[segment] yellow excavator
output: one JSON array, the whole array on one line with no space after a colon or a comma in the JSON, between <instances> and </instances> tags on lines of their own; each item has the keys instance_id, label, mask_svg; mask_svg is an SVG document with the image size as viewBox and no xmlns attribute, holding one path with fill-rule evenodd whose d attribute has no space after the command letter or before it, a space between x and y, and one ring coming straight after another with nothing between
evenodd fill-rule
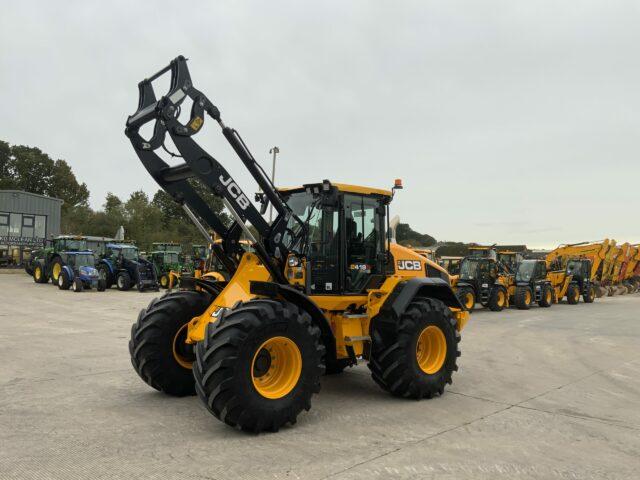
<instances>
[{"instance_id":1,"label":"yellow excavator","mask_svg":"<svg viewBox=\"0 0 640 480\"><path fill-rule=\"evenodd\" d=\"M627 257L620 270L620 278L622 283L627 289L628 293L634 293L638 291L640 287L640 244L633 244L629 246L629 251Z\"/></svg>"}]
</instances>

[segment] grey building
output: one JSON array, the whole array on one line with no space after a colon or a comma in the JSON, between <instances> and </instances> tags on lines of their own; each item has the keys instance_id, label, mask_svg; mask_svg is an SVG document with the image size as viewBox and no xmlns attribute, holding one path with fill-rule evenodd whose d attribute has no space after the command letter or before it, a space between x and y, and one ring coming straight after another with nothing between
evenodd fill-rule
<instances>
[{"instance_id":1,"label":"grey building","mask_svg":"<svg viewBox=\"0 0 640 480\"><path fill-rule=\"evenodd\" d=\"M61 208L63 201L59 199L17 190L0 190L0 264L21 264L24 259L28 258L30 251L39 248L44 247L45 239L60 234Z\"/></svg>"}]
</instances>

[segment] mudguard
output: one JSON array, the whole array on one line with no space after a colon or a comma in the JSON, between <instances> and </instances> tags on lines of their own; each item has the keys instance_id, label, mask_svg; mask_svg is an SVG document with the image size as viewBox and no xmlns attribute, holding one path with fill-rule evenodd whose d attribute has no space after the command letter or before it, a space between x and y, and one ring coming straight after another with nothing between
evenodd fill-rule
<instances>
[{"instance_id":1,"label":"mudguard","mask_svg":"<svg viewBox=\"0 0 640 480\"><path fill-rule=\"evenodd\" d=\"M417 277L404 282L399 283L387 299L381 310L392 314L396 319L404 312L411 301L416 297L427 297L436 299L442 301L447 307L464 310L463 306L448 283L440 278L421 277Z\"/></svg>"}]
</instances>

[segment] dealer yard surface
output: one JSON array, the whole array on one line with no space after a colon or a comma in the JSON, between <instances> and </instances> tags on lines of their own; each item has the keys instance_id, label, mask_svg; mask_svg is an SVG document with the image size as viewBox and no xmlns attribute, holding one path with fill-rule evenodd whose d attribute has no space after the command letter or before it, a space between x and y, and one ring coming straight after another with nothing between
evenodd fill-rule
<instances>
[{"instance_id":1,"label":"dealer yard surface","mask_svg":"<svg viewBox=\"0 0 640 480\"><path fill-rule=\"evenodd\" d=\"M463 334L459 372L444 397L417 402L393 398L376 387L364 364L338 376L324 378L311 410L299 416L297 425L274 434L248 435L231 429L208 414L197 398L172 399L152 390L137 377L130 364L127 346L131 322L156 293L120 292L63 292L50 285L37 285L25 274L0 276L0 479L25 479L157 479L357 479L419 478L456 479L623 479L640 478L640 294L600 299L591 305L556 305L549 309L513 310L496 313L476 310Z\"/></svg>"}]
</instances>

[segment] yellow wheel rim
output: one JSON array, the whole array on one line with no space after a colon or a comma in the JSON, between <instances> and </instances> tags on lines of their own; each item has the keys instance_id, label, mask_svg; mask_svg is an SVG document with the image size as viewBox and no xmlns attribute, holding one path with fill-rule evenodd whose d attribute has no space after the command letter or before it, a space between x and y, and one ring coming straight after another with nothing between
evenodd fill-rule
<instances>
[{"instance_id":1,"label":"yellow wheel rim","mask_svg":"<svg viewBox=\"0 0 640 480\"><path fill-rule=\"evenodd\" d=\"M580 293L578 289L575 289L574 292L574 301L578 301L579 299L579 297Z\"/></svg>"},{"instance_id":2,"label":"yellow wheel rim","mask_svg":"<svg viewBox=\"0 0 640 480\"><path fill-rule=\"evenodd\" d=\"M528 289L525 293L525 304L527 304L527 305L531 303L531 293Z\"/></svg>"},{"instance_id":3,"label":"yellow wheel rim","mask_svg":"<svg viewBox=\"0 0 640 480\"><path fill-rule=\"evenodd\" d=\"M550 289L549 291L548 289L545 295L545 300L547 304L550 304L551 302L552 297Z\"/></svg>"},{"instance_id":4,"label":"yellow wheel rim","mask_svg":"<svg viewBox=\"0 0 640 480\"><path fill-rule=\"evenodd\" d=\"M418 364L421 370L427 374L435 374L441 369L445 361L447 352L447 347L445 335L438 326L430 325L421 332L416 345L416 356Z\"/></svg>"},{"instance_id":5,"label":"yellow wheel rim","mask_svg":"<svg viewBox=\"0 0 640 480\"><path fill-rule=\"evenodd\" d=\"M186 369L192 369L192 362L187 358L179 352L179 346L185 344L187 332L188 324L189 323L185 324L177 331L172 343L172 349L174 358L179 365Z\"/></svg>"},{"instance_id":6,"label":"yellow wheel rim","mask_svg":"<svg viewBox=\"0 0 640 480\"><path fill-rule=\"evenodd\" d=\"M39 280L41 279L41 271L40 267L36 267L35 272L35 277L38 281Z\"/></svg>"},{"instance_id":7,"label":"yellow wheel rim","mask_svg":"<svg viewBox=\"0 0 640 480\"><path fill-rule=\"evenodd\" d=\"M166 287L167 285L167 277L163 275L160 280L160 282L162 287Z\"/></svg>"},{"instance_id":8,"label":"yellow wheel rim","mask_svg":"<svg viewBox=\"0 0 640 480\"><path fill-rule=\"evenodd\" d=\"M471 309L473 305L474 301L474 297L472 293L471 292L467 292L465 295L465 302L464 302L466 310L467 309Z\"/></svg>"},{"instance_id":9,"label":"yellow wheel rim","mask_svg":"<svg viewBox=\"0 0 640 480\"><path fill-rule=\"evenodd\" d=\"M52 275L53 279L57 281L59 275L61 271L61 267L60 263L55 263L53 267Z\"/></svg>"},{"instance_id":10,"label":"yellow wheel rim","mask_svg":"<svg viewBox=\"0 0 640 480\"><path fill-rule=\"evenodd\" d=\"M290 338L278 336L267 340L257 349L252 360L251 367L252 382L257 392L262 396L269 399L279 399L290 393L297 384L302 372L302 357L298 347Z\"/></svg>"},{"instance_id":11,"label":"yellow wheel rim","mask_svg":"<svg viewBox=\"0 0 640 480\"><path fill-rule=\"evenodd\" d=\"M504 306L505 302L505 295L503 291L501 289L498 293L497 298L497 305L500 307Z\"/></svg>"}]
</instances>

